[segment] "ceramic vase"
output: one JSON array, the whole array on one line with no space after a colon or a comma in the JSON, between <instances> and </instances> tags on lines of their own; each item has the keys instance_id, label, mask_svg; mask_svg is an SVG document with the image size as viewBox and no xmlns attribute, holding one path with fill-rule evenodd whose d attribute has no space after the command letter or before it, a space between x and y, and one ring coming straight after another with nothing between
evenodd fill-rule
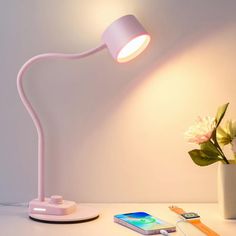
<instances>
[{"instance_id":1,"label":"ceramic vase","mask_svg":"<svg viewBox=\"0 0 236 236\"><path fill-rule=\"evenodd\" d=\"M226 219L236 219L236 164L227 164L219 163L218 170L218 199L219 209L222 216Z\"/></svg>"}]
</instances>

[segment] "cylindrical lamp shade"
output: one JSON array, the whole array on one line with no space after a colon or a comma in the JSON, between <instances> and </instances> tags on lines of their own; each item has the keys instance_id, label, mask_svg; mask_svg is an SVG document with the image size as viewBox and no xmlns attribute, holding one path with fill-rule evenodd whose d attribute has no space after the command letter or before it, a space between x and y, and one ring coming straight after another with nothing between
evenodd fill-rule
<instances>
[{"instance_id":1,"label":"cylindrical lamp shade","mask_svg":"<svg viewBox=\"0 0 236 236\"><path fill-rule=\"evenodd\" d=\"M118 19L111 24L105 31L102 36L102 40L106 45L110 52L113 58L118 62L123 63L131 60L140 54L146 48L150 41L150 36L147 32L139 22L133 15L127 15Z\"/></svg>"}]
</instances>

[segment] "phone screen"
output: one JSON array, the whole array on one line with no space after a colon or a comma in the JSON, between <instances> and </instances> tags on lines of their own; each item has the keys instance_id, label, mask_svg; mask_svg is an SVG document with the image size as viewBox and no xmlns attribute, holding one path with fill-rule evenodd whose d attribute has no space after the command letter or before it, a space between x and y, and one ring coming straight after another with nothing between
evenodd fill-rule
<instances>
[{"instance_id":1,"label":"phone screen","mask_svg":"<svg viewBox=\"0 0 236 236\"><path fill-rule=\"evenodd\" d=\"M156 230L160 229L164 227L169 227L173 226L169 224L144 212L133 212L135 213L131 213L115 215L115 219L116 218L141 229L147 231L152 230Z\"/></svg>"}]
</instances>

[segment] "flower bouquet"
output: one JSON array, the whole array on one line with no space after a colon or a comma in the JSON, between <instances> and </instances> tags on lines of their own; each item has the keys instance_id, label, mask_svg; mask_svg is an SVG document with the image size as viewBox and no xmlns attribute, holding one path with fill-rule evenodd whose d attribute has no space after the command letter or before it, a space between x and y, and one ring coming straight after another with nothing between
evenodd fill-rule
<instances>
[{"instance_id":1,"label":"flower bouquet","mask_svg":"<svg viewBox=\"0 0 236 236\"><path fill-rule=\"evenodd\" d=\"M224 127L221 127L220 124L225 114L228 107L229 103L228 103L219 107L215 118L210 117L208 116L203 118L199 117L194 125L188 129L188 130L185 134L189 142L198 144L200 147L200 149L195 149L188 152L193 161L195 163L200 166L206 166L214 163L219 161L225 164L236 164L236 121L229 120L225 123ZM222 147L229 144L230 144L234 155L234 159L228 159L222 150Z\"/></svg>"},{"instance_id":2,"label":"flower bouquet","mask_svg":"<svg viewBox=\"0 0 236 236\"><path fill-rule=\"evenodd\" d=\"M220 124L225 114L228 107L229 103L227 103L218 108L215 118L212 118L208 116L203 118L199 117L194 126L190 127L188 131L186 132L186 136L189 142L198 144L201 148L189 151L189 154L193 161L195 163L200 166L207 166L216 162L219 162L218 169L218 198L219 208L222 216L226 219L236 219L236 164L236 122L231 120L226 121L225 125L221 128ZM231 145L232 150L234 154L232 158L227 158L224 153L222 149L224 145Z\"/></svg>"}]
</instances>

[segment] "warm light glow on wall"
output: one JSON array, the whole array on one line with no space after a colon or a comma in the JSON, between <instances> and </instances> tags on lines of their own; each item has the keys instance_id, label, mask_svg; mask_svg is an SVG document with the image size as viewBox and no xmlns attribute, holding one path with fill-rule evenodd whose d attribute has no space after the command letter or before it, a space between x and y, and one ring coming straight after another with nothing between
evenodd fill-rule
<instances>
[{"instance_id":1,"label":"warm light glow on wall","mask_svg":"<svg viewBox=\"0 0 236 236\"><path fill-rule=\"evenodd\" d=\"M166 53L157 53L151 50L152 60L157 59L150 67L142 68L134 75L130 74L128 82L118 89L117 86L113 91L113 101L109 101L109 105L113 109L105 112L102 118L94 120L94 127L90 129L90 122L85 130L88 134L82 145L73 150L73 170L69 173L71 179L75 178L73 173L76 173L78 181L87 175L88 168L93 174L93 178L87 178L81 188L87 188L93 186L95 195L91 195L91 201L127 201L160 201L197 201L216 201L216 189L203 186L196 187L193 183L205 182L208 187L215 181L216 166L212 166L206 169L195 166L187 153L192 146L185 141L184 133L198 115L215 115L215 107L225 101L230 101L233 107L236 101L235 84L235 46L236 29L233 27L223 32L219 32L203 39L199 39L182 47L176 46L179 50L168 48ZM74 129L74 124L72 123L74 146L76 146L76 140L81 139L81 128ZM150 191L150 186L161 189L165 186L175 186L167 191ZM65 186L68 173L62 171L63 175L58 176ZM231 109L228 117L236 117L236 110ZM185 192L187 186L192 195L188 197ZM85 166L78 174L76 166ZM82 200L86 200L88 195L83 195ZM72 152L68 144L67 152ZM94 178L98 183L94 188ZM112 186L116 186L113 191L109 191ZM79 191L77 197L81 199L81 195ZM72 183L76 189L77 183ZM62 163L60 170L64 168ZM67 191L69 195L71 187ZM79 159L78 155L84 157ZM64 137L64 142L68 142ZM101 107L97 110L101 111Z\"/></svg>"}]
</instances>

